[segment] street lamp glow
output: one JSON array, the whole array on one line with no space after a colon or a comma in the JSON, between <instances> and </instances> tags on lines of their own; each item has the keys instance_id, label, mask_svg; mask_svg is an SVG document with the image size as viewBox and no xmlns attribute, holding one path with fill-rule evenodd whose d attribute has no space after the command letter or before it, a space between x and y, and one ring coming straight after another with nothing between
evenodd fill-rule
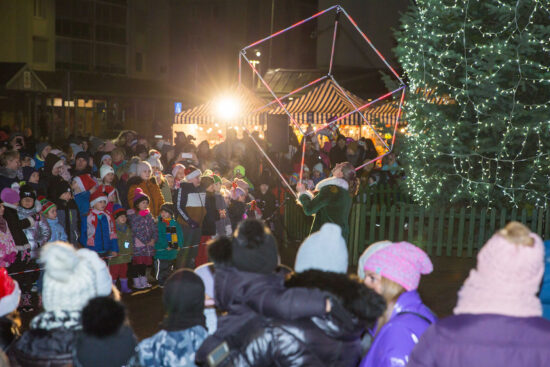
<instances>
[{"instance_id":1,"label":"street lamp glow","mask_svg":"<svg viewBox=\"0 0 550 367\"><path fill-rule=\"evenodd\" d=\"M261 56L261 52L260 51L256 51L255 53L256 57L260 57Z\"/></svg>"},{"instance_id":2,"label":"street lamp glow","mask_svg":"<svg viewBox=\"0 0 550 367\"><path fill-rule=\"evenodd\" d=\"M225 96L218 99L216 103L216 113L219 118L226 120L230 120L238 116L240 110L239 106L239 102L234 98L229 96Z\"/></svg>"}]
</instances>

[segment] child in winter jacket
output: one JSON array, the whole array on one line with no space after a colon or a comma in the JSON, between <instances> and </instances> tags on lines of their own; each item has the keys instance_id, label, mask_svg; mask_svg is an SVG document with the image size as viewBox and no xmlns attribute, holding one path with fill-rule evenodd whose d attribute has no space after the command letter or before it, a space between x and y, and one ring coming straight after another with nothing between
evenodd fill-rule
<instances>
[{"instance_id":1,"label":"child in winter jacket","mask_svg":"<svg viewBox=\"0 0 550 367\"><path fill-rule=\"evenodd\" d=\"M114 284L116 285L116 281L120 280L120 289L122 293L131 293L131 290L128 286L128 264L131 262L133 253L133 242L132 233L127 223L127 215L126 210L117 204L114 207L113 215L115 219L119 251L119 255L109 260L109 270Z\"/></svg>"},{"instance_id":2,"label":"child in winter jacket","mask_svg":"<svg viewBox=\"0 0 550 367\"><path fill-rule=\"evenodd\" d=\"M115 256L118 254L118 245L114 221L114 219L111 214L105 211L105 208L107 204L107 196L99 190L96 190L90 197L90 203L91 209L88 214L86 220L86 247L97 252L100 256L109 254Z\"/></svg>"},{"instance_id":3,"label":"child in winter jacket","mask_svg":"<svg viewBox=\"0 0 550 367\"><path fill-rule=\"evenodd\" d=\"M246 195L245 191L238 187L231 188L231 199L228 211L233 231L237 228L238 224L245 219L246 209L247 211L246 199Z\"/></svg>"},{"instance_id":4,"label":"child in winter jacket","mask_svg":"<svg viewBox=\"0 0 550 367\"><path fill-rule=\"evenodd\" d=\"M214 188L216 208L219 214L219 218L216 222L216 236L231 236L232 232L231 222L229 218L228 207L226 201L221 192L222 185L222 181L220 176L214 174L213 177L214 181L213 190Z\"/></svg>"},{"instance_id":5,"label":"child in winter jacket","mask_svg":"<svg viewBox=\"0 0 550 367\"><path fill-rule=\"evenodd\" d=\"M17 255L17 249L14 240L7 223L6 219L3 217L5 209L2 201L0 199L0 267L7 267L14 263L16 259Z\"/></svg>"},{"instance_id":6,"label":"child in winter jacket","mask_svg":"<svg viewBox=\"0 0 550 367\"><path fill-rule=\"evenodd\" d=\"M158 220L158 239L155 244L155 255L154 257L155 277L162 288L166 280L173 271L178 251L183 246L184 238L181 226L173 217L174 216L172 203L166 203L161 206L161 214Z\"/></svg>"},{"instance_id":7,"label":"child in winter jacket","mask_svg":"<svg viewBox=\"0 0 550 367\"><path fill-rule=\"evenodd\" d=\"M106 193L108 197L108 202L106 210L111 213L113 212L113 208L115 204L121 204L119 197L118 191L115 187L115 176L114 169L109 165L103 165L100 169L100 176L102 181L102 185L100 185L100 189Z\"/></svg>"},{"instance_id":8,"label":"child in winter jacket","mask_svg":"<svg viewBox=\"0 0 550 367\"><path fill-rule=\"evenodd\" d=\"M158 239L158 229L156 225L149 209L149 198L140 188L136 188L133 194L133 205L135 210L128 210L128 217L134 238L134 254L132 262L135 275L133 280L134 288L142 289L152 287L148 282L145 274L147 267L152 265L153 261L152 257L154 254L154 246Z\"/></svg>"},{"instance_id":9,"label":"child in winter jacket","mask_svg":"<svg viewBox=\"0 0 550 367\"><path fill-rule=\"evenodd\" d=\"M41 200L42 208L41 213L44 219L48 225L50 229L51 235L49 241L51 242L56 241L60 241L67 242L67 235L63 227L59 222L58 217L58 213L56 205L46 199Z\"/></svg>"},{"instance_id":10,"label":"child in winter jacket","mask_svg":"<svg viewBox=\"0 0 550 367\"><path fill-rule=\"evenodd\" d=\"M23 230L30 246L30 256L32 260L38 258L39 248L47 242L48 242L51 236L50 228L46 220L42 218L39 214L41 207L40 202L37 201L36 193L29 185L23 185L20 189L20 202L17 208L17 212L20 220L21 219L31 218L35 220L33 225Z\"/></svg>"},{"instance_id":11,"label":"child in winter jacket","mask_svg":"<svg viewBox=\"0 0 550 367\"><path fill-rule=\"evenodd\" d=\"M77 207L80 220L80 230L79 243L84 247L86 247L87 237L87 216L90 210L90 197L97 189L97 185L89 173L74 177L71 183L71 188L74 194L74 200Z\"/></svg>"},{"instance_id":12,"label":"child in winter jacket","mask_svg":"<svg viewBox=\"0 0 550 367\"><path fill-rule=\"evenodd\" d=\"M80 216L77 205L73 197L72 191L70 185L66 182L64 182L53 190L55 197L51 198L56 206L58 222L63 228L67 237L67 241L75 246L78 246L81 224Z\"/></svg>"},{"instance_id":13,"label":"child in winter jacket","mask_svg":"<svg viewBox=\"0 0 550 367\"><path fill-rule=\"evenodd\" d=\"M217 208L214 187L214 178L211 176L203 176L200 183L202 188L205 192L205 204L206 214L204 217L201 227L201 238L195 263L196 267L208 262L207 248L206 244L212 237L216 235L216 224L219 219L220 221L220 213Z\"/></svg>"}]
</instances>

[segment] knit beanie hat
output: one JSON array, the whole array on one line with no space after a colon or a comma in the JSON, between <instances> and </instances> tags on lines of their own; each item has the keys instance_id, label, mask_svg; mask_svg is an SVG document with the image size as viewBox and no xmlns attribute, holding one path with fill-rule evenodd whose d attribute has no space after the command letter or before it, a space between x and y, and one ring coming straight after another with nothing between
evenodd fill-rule
<instances>
[{"instance_id":1,"label":"knit beanie hat","mask_svg":"<svg viewBox=\"0 0 550 367\"><path fill-rule=\"evenodd\" d=\"M54 207L56 207L56 205L52 202L46 199L42 202L41 200L42 207L41 212L41 214L45 215Z\"/></svg>"},{"instance_id":2,"label":"knit beanie hat","mask_svg":"<svg viewBox=\"0 0 550 367\"><path fill-rule=\"evenodd\" d=\"M321 173L323 172L323 164L320 162L316 164L313 167L313 171L317 171Z\"/></svg>"},{"instance_id":3,"label":"knit beanie hat","mask_svg":"<svg viewBox=\"0 0 550 367\"><path fill-rule=\"evenodd\" d=\"M147 201L150 202L150 200L148 196L144 193L142 189L138 187L138 188L135 189L134 195L134 199L133 203L135 208L137 208L139 204L143 201Z\"/></svg>"},{"instance_id":4,"label":"knit beanie hat","mask_svg":"<svg viewBox=\"0 0 550 367\"><path fill-rule=\"evenodd\" d=\"M191 270L187 269L179 269L172 274L167 280L163 292L163 302L166 312L166 316L162 326L169 331L183 330L198 325L205 326L204 307L204 301L205 287L200 277Z\"/></svg>"},{"instance_id":5,"label":"knit beanie hat","mask_svg":"<svg viewBox=\"0 0 550 367\"><path fill-rule=\"evenodd\" d=\"M173 204L168 202L169 203L164 203L160 208L160 212L164 211L168 213L169 213L173 218L174 214Z\"/></svg>"},{"instance_id":6,"label":"knit beanie hat","mask_svg":"<svg viewBox=\"0 0 550 367\"><path fill-rule=\"evenodd\" d=\"M112 291L112 279L106 262L102 260L96 252L88 249L81 249L77 251L79 257L86 259L90 265L94 269L95 279L95 287L97 296L109 296Z\"/></svg>"},{"instance_id":7,"label":"knit beanie hat","mask_svg":"<svg viewBox=\"0 0 550 367\"><path fill-rule=\"evenodd\" d=\"M172 168L172 175L175 179L177 175L177 174L180 169L184 171L185 171L185 166L183 164L177 163L179 164L174 164Z\"/></svg>"},{"instance_id":8,"label":"knit beanie hat","mask_svg":"<svg viewBox=\"0 0 550 367\"><path fill-rule=\"evenodd\" d=\"M19 192L20 200L24 199L25 198L30 198L34 200L37 198L35 190L29 185L27 184L25 184L20 187Z\"/></svg>"},{"instance_id":9,"label":"knit beanie hat","mask_svg":"<svg viewBox=\"0 0 550 367\"><path fill-rule=\"evenodd\" d=\"M374 243L373 244L366 248L364 252L360 256L358 261L357 272L359 279L363 280L366 277L364 267L366 261L370 256L373 253L377 251L381 248L391 245L393 243L390 241L382 241Z\"/></svg>"},{"instance_id":10,"label":"knit beanie hat","mask_svg":"<svg viewBox=\"0 0 550 367\"><path fill-rule=\"evenodd\" d=\"M83 367L93 366L112 367L126 366L135 353L135 349L137 342L136 338L130 326L125 323L126 319L126 310L123 304L109 297L97 297L90 300L83 310L81 315L82 323L82 332L77 335L75 342L73 356L76 361L75 365ZM109 349L109 353L104 352Z\"/></svg>"},{"instance_id":11,"label":"knit beanie hat","mask_svg":"<svg viewBox=\"0 0 550 367\"><path fill-rule=\"evenodd\" d=\"M101 157L100 162L103 165L104 160L108 159L112 159L112 158L110 154L105 154Z\"/></svg>"},{"instance_id":12,"label":"knit beanie hat","mask_svg":"<svg viewBox=\"0 0 550 367\"><path fill-rule=\"evenodd\" d=\"M19 304L21 292L18 283L11 278L8 274L7 270L3 266L0 270L0 317L7 315L16 310Z\"/></svg>"},{"instance_id":13,"label":"knit beanie hat","mask_svg":"<svg viewBox=\"0 0 550 367\"><path fill-rule=\"evenodd\" d=\"M47 142L41 142L36 145L36 152L38 156L41 156L42 153L45 148L51 145Z\"/></svg>"},{"instance_id":14,"label":"knit beanie hat","mask_svg":"<svg viewBox=\"0 0 550 367\"><path fill-rule=\"evenodd\" d=\"M278 254L276 240L269 230L261 221L254 219L247 219L239 224L232 240L232 263L239 270L248 272L268 274L272 273L276 268L278 264Z\"/></svg>"},{"instance_id":15,"label":"knit beanie hat","mask_svg":"<svg viewBox=\"0 0 550 367\"><path fill-rule=\"evenodd\" d=\"M222 180L220 176L215 174L213 174L212 177L214 181L215 184L220 183L221 185L222 181Z\"/></svg>"},{"instance_id":16,"label":"knit beanie hat","mask_svg":"<svg viewBox=\"0 0 550 367\"><path fill-rule=\"evenodd\" d=\"M191 165L189 167L185 168L185 179L188 181L200 176L201 175L201 171L197 168Z\"/></svg>"},{"instance_id":17,"label":"knit beanie hat","mask_svg":"<svg viewBox=\"0 0 550 367\"><path fill-rule=\"evenodd\" d=\"M209 296L211 300L205 302L205 306L213 306L215 297L214 288L214 275L211 267L215 266L211 262L197 267L194 271L201 279L203 281L205 289L205 294Z\"/></svg>"},{"instance_id":18,"label":"knit beanie hat","mask_svg":"<svg viewBox=\"0 0 550 367\"><path fill-rule=\"evenodd\" d=\"M496 314L517 317L534 317L542 315L542 308L540 300L537 296L544 271L545 252L543 243L540 237L518 222L511 222L503 229L496 232L481 249L477 256L477 266L472 270L458 293L458 302L454 310L454 314Z\"/></svg>"},{"instance_id":19,"label":"knit beanie hat","mask_svg":"<svg viewBox=\"0 0 550 367\"><path fill-rule=\"evenodd\" d=\"M158 150L154 149L150 149L148 153L149 157L151 157L155 158L160 159L162 155L161 154Z\"/></svg>"},{"instance_id":20,"label":"knit beanie hat","mask_svg":"<svg viewBox=\"0 0 550 367\"><path fill-rule=\"evenodd\" d=\"M408 242L399 242L397 243L390 243L386 245L380 245L375 249L367 249L368 253L363 268L365 272L370 271L376 273L401 285L406 291L417 290L421 274L430 274L433 270L433 265L427 254L420 248Z\"/></svg>"},{"instance_id":21,"label":"knit beanie hat","mask_svg":"<svg viewBox=\"0 0 550 367\"><path fill-rule=\"evenodd\" d=\"M53 187L51 188L52 194L52 199L55 200L59 199L60 196L66 192L71 192L71 188L69 184L69 183L64 180L62 180Z\"/></svg>"},{"instance_id":22,"label":"knit beanie hat","mask_svg":"<svg viewBox=\"0 0 550 367\"><path fill-rule=\"evenodd\" d=\"M294 268L296 272L301 272L312 269L345 274L348 268L348 250L339 225L331 223L325 223L318 232L312 233L301 245L297 253Z\"/></svg>"},{"instance_id":23,"label":"knit beanie hat","mask_svg":"<svg viewBox=\"0 0 550 367\"><path fill-rule=\"evenodd\" d=\"M72 179L77 183L77 184L82 191L88 191L92 189L92 188L96 186L96 182L93 179L90 174L82 174L84 175L77 176Z\"/></svg>"},{"instance_id":24,"label":"knit beanie hat","mask_svg":"<svg viewBox=\"0 0 550 367\"><path fill-rule=\"evenodd\" d=\"M115 219L123 215L127 215L126 209L125 209L119 204L114 204L113 209L113 215Z\"/></svg>"},{"instance_id":25,"label":"knit beanie hat","mask_svg":"<svg viewBox=\"0 0 550 367\"><path fill-rule=\"evenodd\" d=\"M243 176L245 176L246 171L243 165L237 165L233 170L233 174L236 175L238 173Z\"/></svg>"},{"instance_id":26,"label":"knit beanie hat","mask_svg":"<svg viewBox=\"0 0 550 367\"><path fill-rule=\"evenodd\" d=\"M0 195L0 199L5 203L14 205L19 203L20 199L19 193L16 191L10 188L5 188L1 191Z\"/></svg>"},{"instance_id":27,"label":"knit beanie hat","mask_svg":"<svg viewBox=\"0 0 550 367\"><path fill-rule=\"evenodd\" d=\"M87 161L88 162L90 158L90 154L88 152L84 151L79 151L75 156L75 161L79 159L83 159Z\"/></svg>"},{"instance_id":28,"label":"knit beanie hat","mask_svg":"<svg viewBox=\"0 0 550 367\"><path fill-rule=\"evenodd\" d=\"M90 299L105 293L106 285L99 282L112 282L106 265L95 252L87 249L76 250L72 245L59 241L46 244L42 249L40 255L40 262L44 264L44 273L42 295L42 300L45 311L81 311Z\"/></svg>"},{"instance_id":29,"label":"knit beanie hat","mask_svg":"<svg viewBox=\"0 0 550 367\"><path fill-rule=\"evenodd\" d=\"M150 164L146 161L142 161L137 164L136 172L138 176L141 176L142 173L148 170L152 173L152 169Z\"/></svg>"},{"instance_id":30,"label":"knit beanie hat","mask_svg":"<svg viewBox=\"0 0 550 367\"><path fill-rule=\"evenodd\" d=\"M113 168L111 166L107 165L102 165L100 169L100 178L103 180L106 175L110 173L115 173Z\"/></svg>"},{"instance_id":31,"label":"knit beanie hat","mask_svg":"<svg viewBox=\"0 0 550 367\"><path fill-rule=\"evenodd\" d=\"M154 156L150 156L147 160L151 167L155 168L155 167L161 170L163 170L163 166L159 158L158 158Z\"/></svg>"},{"instance_id":32,"label":"knit beanie hat","mask_svg":"<svg viewBox=\"0 0 550 367\"><path fill-rule=\"evenodd\" d=\"M32 174L38 171L31 167L25 166L27 167L22 167L22 171L23 181L27 182L28 183Z\"/></svg>"},{"instance_id":33,"label":"knit beanie hat","mask_svg":"<svg viewBox=\"0 0 550 367\"><path fill-rule=\"evenodd\" d=\"M91 194L90 199L90 207L92 207L97 203L101 201L103 201L108 202L108 198L105 192L99 188Z\"/></svg>"}]
</instances>

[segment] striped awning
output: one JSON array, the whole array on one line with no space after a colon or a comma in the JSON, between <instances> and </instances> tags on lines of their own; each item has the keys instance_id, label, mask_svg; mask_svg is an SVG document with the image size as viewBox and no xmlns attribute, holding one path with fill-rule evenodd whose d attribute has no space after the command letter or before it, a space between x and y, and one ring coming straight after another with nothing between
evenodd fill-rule
<instances>
[{"instance_id":1,"label":"striped awning","mask_svg":"<svg viewBox=\"0 0 550 367\"><path fill-rule=\"evenodd\" d=\"M285 106L286 109L298 124L323 124L334 119L347 114L355 110L354 105L358 107L363 105L367 102L345 89L345 95L331 79L325 81L306 94L297 99L288 102ZM397 116L398 105L391 101L389 102L382 102L362 110L366 118L370 122L375 123L394 124ZM366 123L358 112L355 112L337 122L338 125L362 125ZM285 114L285 111L280 105L268 112L274 114Z\"/></svg>"},{"instance_id":2,"label":"striped awning","mask_svg":"<svg viewBox=\"0 0 550 367\"><path fill-rule=\"evenodd\" d=\"M260 113L263 111L253 112L267 104L268 102L257 96L244 86L240 85L234 88L230 95L239 103L240 117L235 119L239 124L250 125L256 125L265 123L265 114ZM194 124L209 125L222 122L217 115L217 108L215 99L207 102L184 111L175 116L174 124Z\"/></svg>"}]
</instances>

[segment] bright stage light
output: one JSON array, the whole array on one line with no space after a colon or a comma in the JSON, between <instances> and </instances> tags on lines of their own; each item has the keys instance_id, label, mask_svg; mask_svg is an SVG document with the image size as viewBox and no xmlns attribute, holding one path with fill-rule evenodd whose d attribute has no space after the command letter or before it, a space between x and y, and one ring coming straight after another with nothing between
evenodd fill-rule
<instances>
[{"instance_id":1,"label":"bright stage light","mask_svg":"<svg viewBox=\"0 0 550 367\"><path fill-rule=\"evenodd\" d=\"M256 51L255 55L257 56L255 57L260 57L261 56L261 52L260 51Z\"/></svg>"},{"instance_id":2,"label":"bright stage light","mask_svg":"<svg viewBox=\"0 0 550 367\"><path fill-rule=\"evenodd\" d=\"M238 116L239 112L240 112L240 108L238 100L232 97L228 96L224 96L219 98L216 103L216 112L219 118L226 120L230 120Z\"/></svg>"}]
</instances>

